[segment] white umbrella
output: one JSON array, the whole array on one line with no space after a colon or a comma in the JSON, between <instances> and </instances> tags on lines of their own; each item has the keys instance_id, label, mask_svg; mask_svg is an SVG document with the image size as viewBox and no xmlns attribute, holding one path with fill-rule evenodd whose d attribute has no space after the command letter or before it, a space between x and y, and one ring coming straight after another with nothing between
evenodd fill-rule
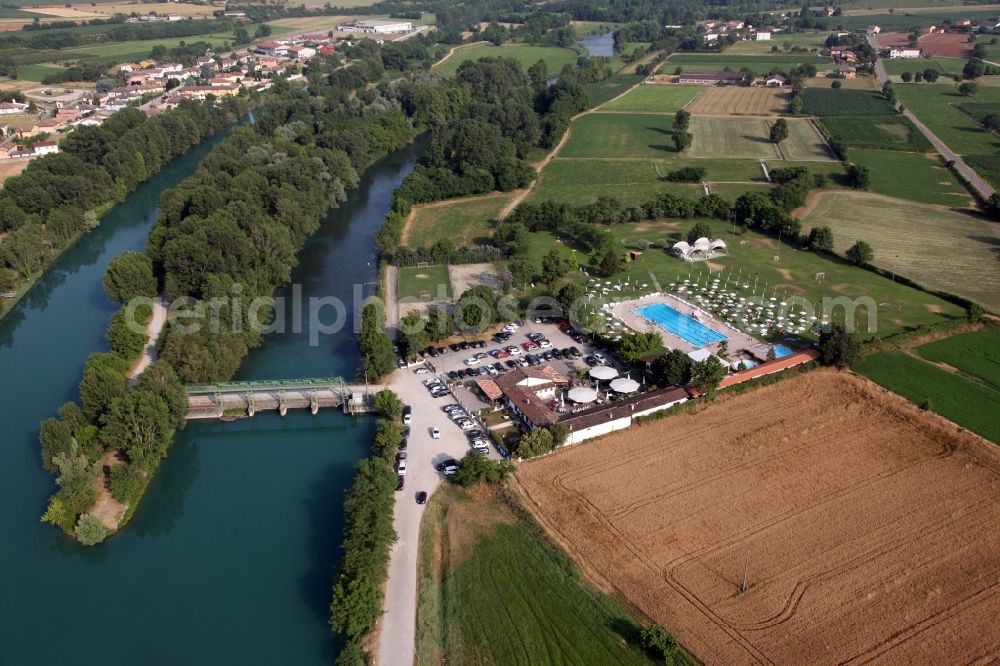
<instances>
[{"instance_id":1,"label":"white umbrella","mask_svg":"<svg viewBox=\"0 0 1000 666\"><path fill-rule=\"evenodd\" d=\"M576 387L567 392L567 397L572 401L578 403L587 403L592 402L597 399L598 395L595 389L587 387Z\"/></svg>"},{"instance_id":2,"label":"white umbrella","mask_svg":"<svg viewBox=\"0 0 1000 666\"><path fill-rule=\"evenodd\" d=\"M593 378L599 380L609 380L617 377L618 373L614 368L607 366L596 366L589 371L589 375Z\"/></svg>"},{"instance_id":3,"label":"white umbrella","mask_svg":"<svg viewBox=\"0 0 1000 666\"><path fill-rule=\"evenodd\" d=\"M619 393L631 393L637 391L639 388L639 383L633 379L621 377L613 380L610 384L610 388Z\"/></svg>"}]
</instances>

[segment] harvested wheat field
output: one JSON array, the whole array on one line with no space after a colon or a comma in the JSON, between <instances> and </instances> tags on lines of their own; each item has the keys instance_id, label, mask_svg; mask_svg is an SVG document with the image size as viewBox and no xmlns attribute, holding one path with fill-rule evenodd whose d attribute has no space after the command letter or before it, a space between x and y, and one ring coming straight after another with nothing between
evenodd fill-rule
<instances>
[{"instance_id":1,"label":"harvested wheat field","mask_svg":"<svg viewBox=\"0 0 1000 666\"><path fill-rule=\"evenodd\" d=\"M935 33L921 36L918 41L919 48L929 57L951 57L967 59L974 55L973 44L969 43L969 35L962 33Z\"/></svg>"},{"instance_id":2,"label":"harvested wheat field","mask_svg":"<svg viewBox=\"0 0 1000 666\"><path fill-rule=\"evenodd\" d=\"M724 397L705 408L641 426L522 465L515 475L530 507L585 568L670 631L702 662L711 664L968 663L1000 657L1000 549L995 529L1000 519L1000 455L998 449L858 377L824 369L748 392Z\"/></svg>"},{"instance_id":3,"label":"harvested wheat field","mask_svg":"<svg viewBox=\"0 0 1000 666\"><path fill-rule=\"evenodd\" d=\"M710 115L778 115L786 109L789 97L789 93L777 88L731 86L715 86L706 88L694 99L685 108L693 114Z\"/></svg>"}]
</instances>

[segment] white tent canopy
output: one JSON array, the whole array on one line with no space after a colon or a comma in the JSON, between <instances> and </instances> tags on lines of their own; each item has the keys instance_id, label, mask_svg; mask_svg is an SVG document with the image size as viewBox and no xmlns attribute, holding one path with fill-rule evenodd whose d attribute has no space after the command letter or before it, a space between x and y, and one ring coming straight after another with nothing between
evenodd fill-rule
<instances>
[{"instance_id":1,"label":"white tent canopy","mask_svg":"<svg viewBox=\"0 0 1000 666\"><path fill-rule=\"evenodd\" d=\"M610 383L610 388L619 393L632 393L638 390L640 386L637 381L629 378L621 377L614 380Z\"/></svg>"},{"instance_id":2,"label":"white tent canopy","mask_svg":"<svg viewBox=\"0 0 1000 666\"><path fill-rule=\"evenodd\" d=\"M725 252L727 248L725 241L720 238L712 240L706 237L698 238L692 245L685 241L680 241L674 244L671 249L672 253L685 259L689 259L710 257L719 252Z\"/></svg>"},{"instance_id":3,"label":"white tent canopy","mask_svg":"<svg viewBox=\"0 0 1000 666\"><path fill-rule=\"evenodd\" d=\"M578 403L587 403L592 402L597 399L598 395L595 389L587 387L576 387L568 391L567 396L571 401Z\"/></svg>"},{"instance_id":4,"label":"white tent canopy","mask_svg":"<svg viewBox=\"0 0 1000 666\"><path fill-rule=\"evenodd\" d=\"M596 366L589 371L589 375L593 378L599 380L609 380L617 377L618 373L615 369L607 366Z\"/></svg>"}]
</instances>

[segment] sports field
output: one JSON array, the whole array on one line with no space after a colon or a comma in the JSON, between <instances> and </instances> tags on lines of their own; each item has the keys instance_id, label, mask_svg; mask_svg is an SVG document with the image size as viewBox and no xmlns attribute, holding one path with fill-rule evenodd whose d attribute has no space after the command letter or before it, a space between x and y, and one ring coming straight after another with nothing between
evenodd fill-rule
<instances>
[{"instance_id":1,"label":"sports field","mask_svg":"<svg viewBox=\"0 0 1000 666\"><path fill-rule=\"evenodd\" d=\"M1000 226L981 217L869 193L840 191L820 193L802 221L804 230L816 226L830 226L834 234L836 252L842 253L857 240L864 240L874 248L874 265L906 277L926 288L952 293L977 302L994 311L1000 310L1000 264L997 260L996 249L1000 243Z\"/></svg>"},{"instance_id":2,"label":"sports field","mask_svg":"<svg viewBox=\"0 0 1000 666\"><path fill-rule=\"evenodd\" d=\"M871 190L876 193L922 203L956 207L970 207L973 203L967 190L957 182L953 175L941 162L937 154L932 154L862 149L850 150L851 161L869 168L871 177Z\"/></svg>"},{"instance_id":3,"label":"sports field","mask_svg":"<svg viewBox=\"0 0 1000 666\"><path fill-rule=\"evenodd\" d=\"M838 137L850 147L929 152L934 149L930 143L908 118L901 115L836 115L823 117L817 120L825 128L829 136Z\"/></svg>"},{"instance_id":4,"label":"sports field","mask_svg":"<svg viewBox=\"0 0 1000 666\"><path fill-rule=\"evenodd\" d=\"M431 497L422 521L418 589L416 663L420 666L435 664L480 664L484 666L582 664L653 665L637 644L638 626L616 603L586 583L566 557L547 541L530 518L518 516L509 505L481 489L470 494L446 483Z\"/></svg>"},{"instance_id":5,"label":"sports field","mask_svg":"<svg viewBox=\"0 0 1000 666\"><path fill-rule=\"evenodd\" d=\"M452 57L433 69L443 74L453 74L463 62L489 56L496 57L512 58L518 60L525 70L539 60L545 60L549 72L555 74L565 65L575 61L578 55L573 49L554 47L532 46L517 43L504 45L499 47L491 45L476 45L458 49Z\"/></svg>"},{"instance_id":6,"label":"sports field","mask_svg":"<svg viewBox=\"0 0 1000 666\"><path fill-rule=\"evenodd\" d=\"M492 232L492 222L513 197L512 193L446 201L414 206L411 219L405 228L403 234L403 243L411 247L432 246L437 240L448 239L454 242L456 246L481 244Z\"/></svg>"},{"instance_id":7,"label":"sports field","mask_svg":"<svg viewBox=\"0 0 1000 666\"><path fill-rule=\"evenodd\" d=\"M703 88L696 86L664 85L642 85L630 91L625 95L602 107L603 110L642 112L662 112L673 113L685 107Z\"/></svg>"},{"instance_id":8,"label":"sports field","mask_svg":"<svg viewBox=\"0 0 1000 666\"><path fill-rule=\"evenodd\" d=\"M974 100L958 93L953 84L901 84L895 86L896 93L902 103L952 150L959 154L982 154L1000 149L1000 139L988 133L974 121L959 111L955 106L977 100L988 101L987 95L994 97L1000 94L1000 89L983 88Z\"/></svg>"},{"instance_id":9,"label":"sports field","mask_svg":"<svg viewBox=\"0 0 1000 666\"><path fill-rule=\"evenodd\" d=\"M571 136L558 154L562 157L608 157L629 158L634 157L663 158L675 153L672 141L673 115L628 114L616 113L593 113L578 118L570 128Z\"/></svg>"},{"instance_id":10,"label":"sports field","mask_svg":"<svg viewBox=\"0 0 1000 666\"><path fill-rule=\"evenodd\" d=\"M1000 391L1000 329L992 326L976 332L965 333L922 345L917 348L918 355L930 361L945 364L979 381L983 382L995 390Z\"/></svg>"},{"instance_id":11,"label":"sports field","mask_svg":"<svg viewBox=\"0 0 1000 666\"><path fill-rule=\"evenodd\" d=\"M790 93L781 89L756 87L725 86L704 88L702 93L688 105L687 110L694 114L705 115L777 115L786 110Z\"/></svg>"},{"instance_id":12,"label":"sports field","mask_svg":"<svg viewBox=\"0 0 1000 666\"><path fill-rule=\"evenodd\" d=\"M903 663L972 663L987 660L1000 649L1000 634L983 631L1000 613L994 526L1000 518L1000 456L995 448L854 375L823 369L744 393L720 396L715 403L522 464L515 473L529 507L571 553L650 618L669 628L702 664Z\"/></svg>"},{"instance_id":13,"label":"sports field","mask_svg":"<svg viewBox=\"0 0 1000 666\"><path fill-rule=\"evenodd\" d=\"M400 267L398 273L397 296L400 300L409 299L413 301L432 302L450 297L451 293L450 282L447 267L443 265L434 265L425 267Z\"/></svg>"}]
</instances>

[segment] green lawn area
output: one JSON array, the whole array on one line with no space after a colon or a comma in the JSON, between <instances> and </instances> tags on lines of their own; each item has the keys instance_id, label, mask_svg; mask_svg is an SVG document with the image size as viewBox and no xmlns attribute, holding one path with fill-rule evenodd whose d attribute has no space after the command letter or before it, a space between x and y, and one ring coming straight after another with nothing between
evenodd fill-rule
<instances>
[{"instance_id":1,"label":"green lawn area","mask_svg":"<svg viewBox=\"0 0 1000 666\"><path fill-rule=\"evenodd\" d=\"M817 120L825 129L828 136L841 138L850 148L874 148L890 150L929 151L934 150L930 143L909 119L901 115L860 115L854 116L839 115L822 117Z\"/></svg>"},{"instance_id":2,"label":"green lawn area","mask_svg":"<svg viewBox=\"0 0 1000 666\"><path fill-rule=\"evenodd\" d=\"M1000 189L1000 154L995 154L975 155L967 155L963 156L964 161L991 184L996 188Z\"/></svg>"},{"instance_id":3,"label":"green lawn area","mask_svg":"<svg viewBox=\"0 0 1000 666\"><path fill-rule=\"evenodd\" d=\"M461 63L470 60L477 60L484 57L499 57L512 58L520 61L525 70L539 60L544 60L551 75L556 75L563 66L576 60L578 56L577 52L569 48L535 46L513 43L498 47L491 45L477 45L460 49L448 60L434 70L444 74L452 74L457 70Z\"/></svg>"},{"instance_id":4,"label":"green lawn area","mask_svg":"<svg viewBox=\"0 0 1000 666\"><path fill-rule=\"evenodd\" d=\"M929 409L962 426L996 443L1000 443L1000 419L996 418L1000 410L1000 392L954 373L949 372L926 362L902 353L881 352L865 358L857 365L856 370L886 388L920 405L926 405Z\"/></svg>"},{"instance_id":5,"label":"green lawn area","mask_svg":"<svg viewBox=\"0 0 1000 666\"><path fill-rule=\"evenodd\" d=\"M573 28L577 37L581 37L593 34L598 34L615 30L623 24L612 22L588 21L572 21Z\"/></svg>"},{"instance_id":6,"label":"green lawn area","mask_svg":"<svg viewBox=\"0 0 1000 666\"><path fill-rule=\"evenodd\" d=\"M775 68L787 70L799 64L814 64L819 69L832 66L833 62L830 58L809 54L743 55L726 51L718 54L702 53L683 53L671 55L658 70L663 73L671 73L679 66L686 72L736 70L746 67L758 75L762 75Z\"/></svg>"},{"instance_id":7,"label":"green lawn area","mask_svg":"<svg viewBox=\"0 0 1000 666\"><path fill-rule=\"evenodd\" d=\"M982 154L1000 149L1000 139L988 133L974 121L959 111L955 106L973 101L993 101L986 96L991 98L1000 96L1000 89L988 88L981 88L976 97L971 99L958 93L953 84L901 84L894 86L898 97L903 104L950 148L958 154Z\"/></svg>"},{"instance_id":8,"label":"green lawn area","mask_svg":"<svg viewBox=\"0 0 1000 666\"><path fill-rule=\"evenodd\" d=\"M46 76L61 72L63 68L55 66L38 64L19 65L17 71L19 79L24 80L42 82Z\"/></svg>"},{"instance_id":9,"label":"green lawn area","mask_svg":"<svg viewBox=\"0 0 1000 666\"><path fill-rule=\"evenodd\" d=\"M662 112L673 113L681 109L703 89L697 86L656 85L642 85L632 90L627 94L605 106L602 110L608 110L642 112Z\"/></svg>"},{"instance_id":10,"label":"green lawn area","mask_svg":"<svg viewBox=\"0 0 1000 666\"><path fill-rule=\"evenodd\" d=\"M843 253L857 240L865 240L874 250L874 265L886 271L893 271L927 288L957 295L979 303L990 310L1000 311L1000 264L997 260L996 249L1000 244L1000 226L980 216L865 192L835 191L820 194L806 216L801 220L804 231L816 226L830 226L833 232L835 251Z\"/></svg>"},{"instance_id":11,"label":"green lawn area","mask_svg":"<svg viewBox=\"0 0 1000 666\"><path fill-rule=\"evenodd\" d=\"M662 115L606 113L592 113L577 119L571 127L571 136L560 152L561 157L637 157L664 158L674 153L671 128L674 118L670 115Z\"/></svg>"},{"instance_id":12,"label":"green lawn area","mask_svg":"<svg viewBox=\"0 0 1000 666\"><path fill-rule=\"evenodd\" d=\"M712 259L712 272L724 271L725 275L755 276L760 288L777 289L777 295L797 296L808 300L819 314L823 299L853 299L867 297L877 305L877 323L870 333L885 337L917 326L965 316L964 310L939 298L827 255L797 250L784 239L779 247L776 239L753 232L732 236L732 224L717 220L705 220L713 230L711 236L724 239L729 245L729 255ZM662 249L647 249L638 261L627 263L621 277L628 277L630 282L649 285L645 291L654 291L649 272L656 275L662 286L709 270L705 262L690 264L668 254ZM672 220L613 225L609 235L611 246L625 251L641 247L643 240L670 245L684 237L697 220ZM564 242L557 243L554 236L546 231L530 234L530 255L535 265L540 266L542 257L553 248L566 257L576 250L581 264L587 264L591 255L590 248L575 248ZM863 334L867 332L867 310L860 302L855 316ZM844 317L840 307L834 310L834 319ZM818 273L826 274L822 281L815 280ZM812 225L804 224L806 233Z\"/></svg>"},{"instance_id":13,"label":"green lawn area","mask_svg":"<svg viewBox=\"0 0 1000 666\"><path fill-rule=\"evenodd\" d=\"M923 203L962 207L969 205L969 192L957 182L951 172L934 156L918 153L864 149L854 149L849 152L851 161L869 167L871 174L871 190L877 193Z\"/></svg>"},{"instance_id":14,"label":"green lawn area","mask_svg":"<svg viewBox=\"0 0 1000 666\"><path fill-rule=\"evenodd\" d=\"M586 84L584 87L587 92L589 101L591 108L597 107L620 94L624 92L629 88L642 81L645 77L639 75L625 74L615 74L602 81Z\"/></svg>"},{"instance_id":15,"label":"green lawn area","mask_svg":"<svg viewBox=\"0 0 1000 666\"><path fill-rule=\"evenodd\" d=\"M223 37L206 35L200 35L184 38L176 38L128 41L69 49L61 52L67 58L86 56L99 58L109 61L124 61L148 57L152 49L156 46L163 46L168 49L180 46L181 41L190 44L196 42L207 42L213 46L221 46L225 43L232 43L232 35Z\"/></svg>"},{"instance_id":16,"label":"green lawn area","mask_svg":"<svg viewBox=\"0 0 1000 666\"><path fill-rule=\"evenodd\" d=\"M447 268L444 264L425 267L400 267L398 273L397 296L400 300L406 298L422 301L434 302L442 298L449 298L451 294L450 280Z\"/></svg>"},{"instance_id":17,"label":"green lawn area","mask_svg":"<svg viewBox=\"0 0 1000 666\"><path fill-rule=\"evenodd\" d=\"M693 184L661 182L657 168L663 168L663 163L652 160L606 160L556 159L551 161L542 172L539 182L527 200L535 203L548 200L575 205L590 203L601 197L614 197L627 206L639 206L649 201L659 192L670 192L698 197L702 191L699 185Z\"/></svg>"},{"instance_id":18,"label":"green lawn area","mask_svg":"<svg viewBox=\"0 0 1000 666\"><path fill-rule=\"evenodd\" d=\"M457 246L478 244L492 234L492 222L508 202L513 198L513 193L497 196L488 196L442 204L438 203L414 207L415 214L405 235L409 247L431 246L440 239L451 239Z\"/></svg>"},{"instance_id":19,"label":"green lawn area","mask_svg":"<svg viewBox=\"0 0 1000 666\"><path fill-rule=\"evenodd\" d=\"M690 152L691 156L717 158L747 158L774 159L780 157L777 147L768 139L770 124L766 119L754 117L695 116L691 118L690 131L693 137Z\"/></svg>"},{"instance_id":20,"label":"green lawn area","mask_svg":"<svg viewBox=\"0 0 1000 666\"><path fill-rule=\"evenodd\" d=\"M904 31L909 28L931 25L939 25L946 19L968 18L973 19L984 19L997 16L997 9L977 9L955 2L951 8L933 7L926 11L921 10L917 11L901 10L898 3L889 4L888 0L884 0L886 7L891 6L898 7L894 13L870 14L830 17L824 20L832 28L839 26L848 31L866 28L870 24L878 24L883 32L894 31ZM863 2L853 8L862 9L874 6L869 2ZM908 8L915 3L907 0L902 4Z\"/></svg>"},{"instance_id":21,"label":"green lawn area","mask_svg":"<svg viewBox=\"0 0 1000 666\"><path fill-rule=\"evenodd\" d=\"M795 33L774 33L771 40L742 40L725 49L724 54L730 56L738 54L755 55L769 55L775 46L784 51L778 55L800 56L809 54L793 54L784 52L785 46L813 49L821 49L830 33L825 31Z\"/></svg>"},{"instance_id":22,"label":"green lawn area","mask_svg":"<svg viewBox=\"0 0 1000 666\"><path fill-rule=\"evenodd\" d=\"M416 664L420 666L443 663L512 666L583 664L653 665L637 644L638 627L616 602L584 582L573 564L545 538L530 518L518 516L504 502L480 495L472 496L446 483L431 497L422 523L419 556ZM672 663L687 664L680 655Z\"/></svg>"},{"instance_id":23,"label":"green lawn area","mask_svg":"<svg viewBox=\"0 0 1000 666\"><path fill-rule=\"evenodd\" d=\"M963 59L946 57L926 58L915 59L883 59L887 75L898 76L907 71L912 74L930 69L936 70L940 76L961 75L964 66L967 61Z\"/></svg>"},{"instance_id":24,"label":"green lawn area","mask_svg":"<svg viewBox=\"0 0 1000 666\"><path fill-rule=\"evenodd\" d=\"M38 18L43 21L47 21L49 17L46 17L45 15L8 6L2 6L0 9L0 19L29 19Z\"/></svg>"},{"instance_id":25,"label":"green lawn area","mask_svg":"<svg viewBox=\"0 0 1000 666\"><path fill-rule=\"evenodd\" d=\"M919 355L927 360L945 363L986 383L994 389L1000 391L1000 329L991 326L981 331L957 335L941 340L923 345L917 348Z\"/></svg>"},{"instance_id":26,"label":"green lawn area","mask_svg":"<svg viewBox=\"0 0 1000 666\"><path fill-rule=\"evenodd\" d=\"M892 107L878 92L868 90L821 88L810 88L805 89L803 109L804 114L823 117L841 115L896 115L896 111Z\"/></svg>"}]
</instances>

